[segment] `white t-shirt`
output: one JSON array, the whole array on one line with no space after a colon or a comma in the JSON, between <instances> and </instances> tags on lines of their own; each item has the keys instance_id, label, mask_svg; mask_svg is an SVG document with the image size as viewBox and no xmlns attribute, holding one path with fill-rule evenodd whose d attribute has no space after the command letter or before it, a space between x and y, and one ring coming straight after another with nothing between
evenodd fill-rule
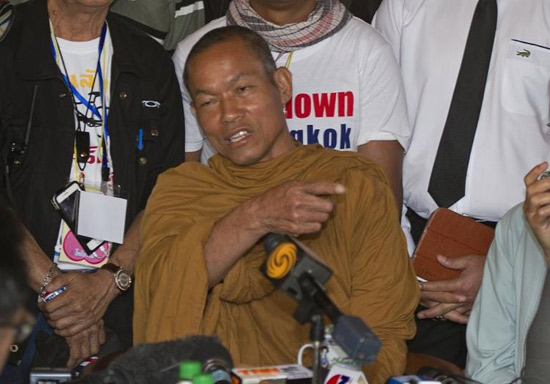
<instances>
[{"instance_id":1,"label":"white t-shirt","mask_svg":"<svg viewBox=\"0 0 550 384\"><path fill-rule=\"evenodd\" d=\"M525 198L523 176L535 165L550 158L550 122L549 118L550 96L550 3L546 0L498 0L498 22L483 104L471 154L467 176L465 196L450 208L456 211L479 219L498 221L505 212ZM409 148L404 159L403 175L405 204L426 219L437 206L427 191L430 176L449 108L473 14L478 0L443 1L439 0L384 0L374 18L374 25L389 41L401 67L410 121L414 131ZM403 226L408 228L408 221L403 219Z\"/></svg>"},{"instance_id":2,"label":"white t-shirt","mask_svg":"<svg viewBox=\"0 0 550 384\"><path fill-rule=\"evenodd\" d=\"M292 72L293 84L293 97L286 107L288 128L294 138L305 144L319 143L324 146L340 150L356 151L359 146L373 140L397 140L406 150L409 143L410 131L407 119L403 90L398 68L389 46L371 26L354 17L336 34L314 45L293 52L288 68ZM182 80L183 70L188 53L196 42L208 31L225 26L227 20L223 17L208 24L179 43L173 58L184 101L186 136L186 153L203 149L201 158L204 163L215 152L205 140L196 120L190 109L190 98ZM272 53L278 67L287 64L289 54Z\"/></svg>"},{"instance_id":3,"label":"white t-shirt","mask_svg":"<svg viewBox=\"0 0 550 384\"><path fill-rule=\"evenodd\" d=\"M89 41L77 42L56 38L71 82L76 90L98 110L100 116L94 115L91 109L75 97L75 103L79 113L90 118L90 124L80 124L82 128L89 133L90 141L90 154L87 164L84 169L86 190L90 192L99 192L102 180L102 172L103 152L101 145L103 134L103 127L102 120L108 112L110 97L111 64L113 49L110 35L107 28L104 46L100 60L102 71L104 91L104 99L100 94L100 78L98 74L94 81L98 60L98 51L100 38ZM102 265L108 257L111 245L106 243L91 255L87 255L77 242L66 224L62 220L58 244L56 248L54 258L62 269L88 268ZM70 181L79 180L80 170L77 165L73 154L73 160L69 177ZM59 56L56 60L62 73L65 74L65 69ZM111 178L113 173L112 162L108 153L109 166L111 173ZM78 124L77 118L75 112L75 124ZM70 263L70 261L79 263L79 265Z\"/></svg>"}]
</instances>

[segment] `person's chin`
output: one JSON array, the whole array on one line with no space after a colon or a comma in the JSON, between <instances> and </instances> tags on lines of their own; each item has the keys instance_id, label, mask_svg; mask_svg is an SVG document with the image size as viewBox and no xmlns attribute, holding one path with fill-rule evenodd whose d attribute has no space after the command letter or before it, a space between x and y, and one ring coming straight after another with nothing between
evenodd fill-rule
<instances>
[{"instance_id":1,"label":"person's chin","mask_svg":"<svg viewBox=\"0 0 550 384\"><path fill-rule=\"evenodd\" d=\"M253 156L239 156L237 157L230 158L231 161L237 165L242 166L250 166L258 163L257 157Z\"/></svg>"},{"instance_id":2,"label":"person's chin","mask_svg":"<svg viewBox=\"0 0 550 384\"><path fill-rule=\"evenodd\" d=\"M247 166L252 165L257 163L260 157L257 152L256 146L253 145L252 141L247 138L237 143L232 143L225 148L225 157L232 161L234 163L241 166Z\"/></svg>"},{"instance_id":3,"label":"person's chin","mask_svg":"<svg viewBox=\"0 0 550 384\"><path fill-rule=\"evenodd\" d=\"M226 158L227 158L237 165L242 166L248 166L253 165L259 162L259 157L257 153L251 148L242 148L238 150L228 151Z\"/></svg>"}]
</instances>

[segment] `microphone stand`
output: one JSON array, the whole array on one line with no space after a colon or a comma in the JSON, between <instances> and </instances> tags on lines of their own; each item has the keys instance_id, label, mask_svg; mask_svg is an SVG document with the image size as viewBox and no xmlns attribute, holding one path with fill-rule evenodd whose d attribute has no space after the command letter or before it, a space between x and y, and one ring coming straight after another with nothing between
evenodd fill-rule
<instances>
[{"instance_id":1,"label":"microphone stand","mask_svg":"<svg viewBox=\"0 0 550 384\"><path fill-rule=\"evenodd\" d=\"M311 318L311 332L310 332L314 355L313 360L312 372L313 370L312 384L321 384L321 346L324 339L325 334L324 329L324 323L322 315L318 314L314 314Z\"/></svg>"},{"instance_id":2,"label":"microphone stand","mask_svg":"<svg viewBox=\"0 0 550 384\"><path fill-rule=\"evenodd\" d=\"M359 317L344 315L336 306L328 296L324 287L311 273L302 273L298 279L298 283L301 290L301 298L298 303L298 307L294 315L297 321L303 324L311 319L320 312L328 317L334 325L332 337L335 342L347 353L350 358L358 362L372 362L376 357L381 346L381 342Z\"/></svg>"},{"instance_id":3,"label":"microphone stand","mask_svg":"<svg viewBox=\"0 0 550 384\"><path fill-rule=\"evenodd\" d=\"M321 384L325 378L321 373L321 355L322 343L325 337L324 322L322 313L326 314L333 322L342 314L328 297L322 285L309 273L305 273L298 279L298 283L301 289L302 297L294 316L300 323L311 322L310 336L313 347L313 359L312 372L313 370L312 384Z\"/></svg>"}]
</instances>

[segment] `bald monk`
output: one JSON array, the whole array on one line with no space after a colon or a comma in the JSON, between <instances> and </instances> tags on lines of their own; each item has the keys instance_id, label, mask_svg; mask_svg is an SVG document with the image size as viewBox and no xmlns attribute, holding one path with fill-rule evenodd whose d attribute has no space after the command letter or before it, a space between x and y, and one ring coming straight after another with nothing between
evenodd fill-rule
<instances>
[{"instance_id":1,"label":"bald monk","mask_svg":"<svg viewBox=\"0 0 550 384\"><path fill-rule=\"evenodd\" d=\"M142 228L143 246L136 268L136 286L134 328L135 343L168 340L192 334L218 335L238 364L261 365L291 363L295 361L299 347L308 341L309 330L292 318L297 303L284 293L275 289L259 268L266 258L261 239L269 232L295 235L320 256L335 273L326 286L329 296L343 312L361 317L382 341L381 351L375 362L364 367L369 383L384 383L390 376L402 373L406 357L405 341L415 334L413 314L418 301L418 291L388 184L380 168L360 155L312 146L302 146L290 137L282 108L291 96L291 73L285 68L276 68L266 43L254 32L241 27L225 27L208 33L193 47L186 64L184 77L193 100L193 110L205 134L218 152L207 167L198 163L188 163L162 174L147 206Z\"/></svg>"}]
</instances>

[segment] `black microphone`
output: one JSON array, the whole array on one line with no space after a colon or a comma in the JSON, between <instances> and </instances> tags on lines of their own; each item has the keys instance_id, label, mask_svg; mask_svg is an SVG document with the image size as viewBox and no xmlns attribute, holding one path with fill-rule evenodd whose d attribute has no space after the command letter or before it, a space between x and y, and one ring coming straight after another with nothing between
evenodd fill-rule
<instances>
[{"instance_id":1,"label":"black microphone","mask_svg":"<svg viewBox=\"0 0 550 384\"><path fill-rule=\"evenodd\" d=\"M106 370L82 378L71 382L81 384L162 384L179 381L179 363L186 360L195 360L200 362L204 371L213 375L214 382L221 384L228 380L233 364L230 354L216 337L192 336L187 338L168 342L149 344L144 344L134 347L111 363Z\"/></svg>"}]
</instances>

